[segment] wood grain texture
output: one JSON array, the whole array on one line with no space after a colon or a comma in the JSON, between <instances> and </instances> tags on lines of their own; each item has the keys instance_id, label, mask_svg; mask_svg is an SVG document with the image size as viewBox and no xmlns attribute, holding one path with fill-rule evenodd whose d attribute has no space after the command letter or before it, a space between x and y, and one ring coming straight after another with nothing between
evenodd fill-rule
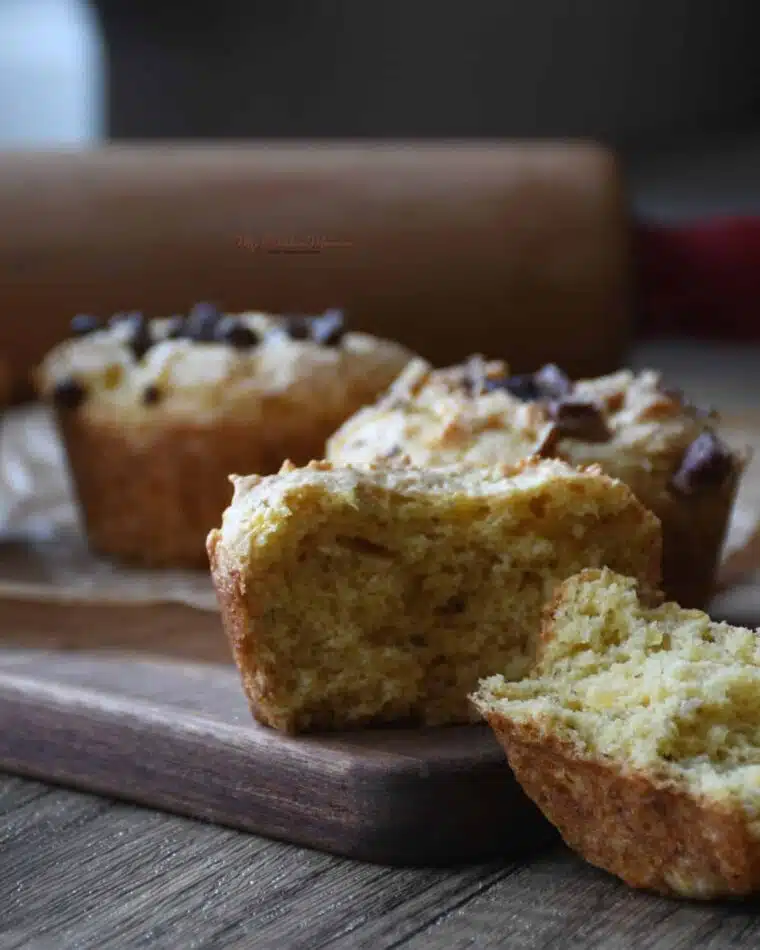
<instances>
[{"instance_id":1,"label":"wood grain texture","mask_svg":"<svg viewBox=\"0 0 760 950\"><path fill-rule=\"evenodd\" d=\"M107 655L112 652L126 652L140 656L231 665L232 658L217 615L197 610L181 604L119 605L98 603L56 603L0 599L0 650L7 648L76 651L88 650Z\"/></svg>"},{"instance_id":2,"label":"wood grain texture","mask_svg":"<svg viewBox=\"0 0 760 950\"><path fill-rule=\"evenodd\" d=\"M518 862L503 861L456 869L391 868L356 862L198 821L193 821L14 777L0 778L0 950L323 950L466 950L507 947L516 950L751 950L760 946L760 907L757 902L697 904L667 900L632 891L613 878L584 864L562 847L548 849ZM145 657L186 660L193 654L213 663L229 659L223 640L204 614L176 606L151 608L152 624L146 625L142 608L69 607L62 611L48 605L0 603L0 636L6 647L66 650L72 658L101 646L101 657L130 648ZM719 354L710 365L731 384L731 366L720 365ZM499 808L487 817L494 825L503 819ZM758 620L757 596L753 598L752 623Z\"/></svg>"},{"instance_id":3,"label":"wood grain texture","mask_svg":"<svg viewBox=\"0 0 760 950\"><path fill-rule=\"evenodd\" d=\"M671 901L631 891L612 878L583 864L562 847L555 847L522 863L494 863L455 869L399 869L355 862L214 826L124 805L19 779L0 779L0 950L218 950L398 950L465 950L508 947L512 950L716 950L727 947L751 950L760 942L758 904L694 904Z\"/></svg>"},{"instance_id":4,"label":"wood grain texture","mask_svg":"<svg viewBox=\"0 0 760 950\"><path fill-rule=\"evenodd\" d=\"M423 730L374 730L323 737L286 737L251 721L234 669L209 664L160 662L124 655L5 650L0 659L0 765L7 770L47 779L353 857L390 864L434 864L478 860L519 853L545 842L549 829L517 787L490 732L484 726Z\"/></svg>"},{"instance_id":5,"label":"wood grain texture","mask_svg":"<svg viewBox=\"0 0 760 950\"><path fill-rule=\"evenodd\" d=\"M12 827L16 833L0 851L0 946L92 950L141 947L181 948L185 950L237 946L312 950L344 939L362 947L360 933L365 925L388 921L383 945L388 946L437 918L442 907L461 902L510 872L512 865L475 866L456 870L392 869L349 861L209 825L189 821L13 779L0 780L0 795L9 802L0 827ZM37 810L28 805L33 795Z\"/></svg>"}]
</instances>

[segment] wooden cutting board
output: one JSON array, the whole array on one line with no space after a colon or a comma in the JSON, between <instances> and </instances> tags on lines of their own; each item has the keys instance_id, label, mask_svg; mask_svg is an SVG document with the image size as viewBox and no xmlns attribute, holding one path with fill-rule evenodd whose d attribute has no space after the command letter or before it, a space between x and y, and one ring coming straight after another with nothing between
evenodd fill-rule
<instances>
[{"instance_id":1,"label":"wooden cutting board","mask_svg":"<svg viewBox=\"0 0 760 950\"><path fill-rule=\"evenodd\" d=\"M519 790L494 739L484 726L423 730L388 729L301 738L284 737L252 722L216 616L179 606L144 607L62 606L0 601L0 768L363 860L398 865L445 864L513 856L549 841L551 830Z\"/></svg>"}]
</instances>

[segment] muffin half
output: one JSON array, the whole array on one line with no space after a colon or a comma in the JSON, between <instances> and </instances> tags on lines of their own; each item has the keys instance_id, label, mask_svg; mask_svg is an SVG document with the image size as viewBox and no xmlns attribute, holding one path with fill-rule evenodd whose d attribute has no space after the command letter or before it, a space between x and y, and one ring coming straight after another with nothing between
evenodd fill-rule
<instances>
[{"instance_id":1,"label":"muffin half","mask_svg":"<svg viewBox=\"0 0 760 950\"><path fill-rule=\"evenodd\" d=\"M276 476L234 478L234 497L220 528L209 533L208 550L222 617L253 713L261 722L289 732L347 728L383 723L434 725L472 721L478 717L467 698L481 676L509 667L516 676L531 666L542 606L560 581L588 565L610 565L655 586L659 580L660 532L658 520L641 505L626 486L594 470L578 471L561 462L536 460L515 467L418 469L381 466L366 469L338 468L322 461L300 469L287 466Z\"/></svg>"},{"instance_id":2,"label":"muffin half","mask_svg":"<svg viewBox=\"0 0 760 950\"><path fill-rule=\"evenodd\" d=\"M473 698L503 745L516 779L571 846L590 862L613 873L632 886L689 898L744 895L760 890L760 642L758 632L714 622L703 612L683 609L671 602L655 606L649 593L637 590L637 581L608 570L588 570L564 582L545 616L537 668L532 676L517 682L499 675L483 680Z\"/></svg>"}]
</instances>

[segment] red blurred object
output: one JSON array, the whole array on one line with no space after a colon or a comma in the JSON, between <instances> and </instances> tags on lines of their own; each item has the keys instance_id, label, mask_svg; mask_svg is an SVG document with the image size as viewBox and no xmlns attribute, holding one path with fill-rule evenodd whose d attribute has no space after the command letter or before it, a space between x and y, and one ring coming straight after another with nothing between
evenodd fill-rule
<instances>
[{"instance_id":1,"label":"red blurred object","mask_svg":"<svg viewBox=\"0 0 760 950\"><path fill-rule=\"evenodd\" d=\"M760 217L730 217L675 226L669 225L638 224L634 238L637 257L642 332L646 336L688 336L698 338L730 340L760 340Z\"/></svg>"}]
</instances>

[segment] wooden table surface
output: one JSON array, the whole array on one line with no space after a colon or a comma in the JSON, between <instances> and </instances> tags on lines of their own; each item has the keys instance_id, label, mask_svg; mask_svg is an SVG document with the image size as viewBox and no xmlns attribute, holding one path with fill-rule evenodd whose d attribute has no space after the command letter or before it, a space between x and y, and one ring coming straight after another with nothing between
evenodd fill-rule
<instances>
[{"instance_id":1,"label":"wooden table surface","mask_svg":"<svg viewBox=\"0 0 760 950\"><path fill-rule=\"evenodd\" d=\"M636 893L557 846L520 865L499 864L452 870L395 870L343 860L227 830L14 778L0 779L0 947L4 950L101 950L143 948L271 948L275 950L391 950L451 950L505 947L515 950L570 950L574 947L605 950L714 950L724 947L757 947L760 943L760 905L723 906L680 903Z\"/></svg>"},{"instance_id":2,"label":"wooden table surface","mask_svg":"<svg viewBox=\"0 0 760 950\"><path fill-rule=\"evenodd\" d=\"M524 861L444 870L398 870L353 862L244 834L14 777L0 777L0 950L64 950L254 948L278 950L363 950L421 950L508 947L512 950L630 950L717 950L724 947L760 947L760 902L728 905L675 902L632 891L609 876L586 865L560 845L553 845ZM742 390L726 395L743 406L760 404L760 381L749 391L729 353L711 367ZM687 354L681 358L686 383L696 362ZM670 367L670 377L678 380L678 365Z\"/></svg>"}]
</instances>

